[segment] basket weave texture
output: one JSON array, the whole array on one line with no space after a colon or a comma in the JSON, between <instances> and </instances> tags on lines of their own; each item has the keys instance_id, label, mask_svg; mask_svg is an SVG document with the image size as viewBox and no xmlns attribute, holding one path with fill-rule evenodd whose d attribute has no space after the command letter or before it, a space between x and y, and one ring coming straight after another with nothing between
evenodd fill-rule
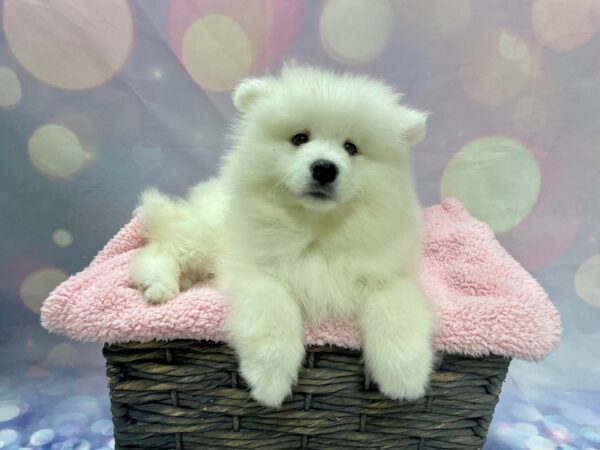
<instances>
[{"instance_id":1,"label":"basket weave texture","mask_svg":"<svg viewBox=\"0 0 600 450\"><path fill-rule=\"evenodd\" d=\"M212 342L179 340L106 345L104 349L109 380L116 448L125 449L273 449L477 449L482 447L511 359L494 356L478 358L441 354L427 396L411 403L394 401L383 396L365 374L360 352L334 347L310 347L293 396L278 410L262 407L251 398L247 387L238 372L237 359L229 346Z\"/></svg>"}]
</instances>

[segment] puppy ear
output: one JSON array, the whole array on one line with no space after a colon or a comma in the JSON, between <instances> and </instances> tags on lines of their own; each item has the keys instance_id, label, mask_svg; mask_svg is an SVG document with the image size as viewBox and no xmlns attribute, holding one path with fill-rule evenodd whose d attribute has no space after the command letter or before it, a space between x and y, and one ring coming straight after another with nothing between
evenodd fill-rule
<instances>
[{"instance_id":1,"label":"puppy ear","mask_svg":"<svg viewBox=\"0 0 600 450\"><path fill-rule=\"evenodd\" d=\"M426 124L429 113L420 111L405 107L404 106L401 117L402 125L404 129L404 135L406 143L411 147L421 141L425 137L426 131Z\"/></svg>"},{"instance_id":2,"label":"puppy ear","mask_svg":"<svg viewBox=\"0 0 600 450\"><path fill-rule=\"evenodd\" d=\"M273 81L266 78L252 78L250 79L246 79L240 82L233 93L233 102L236 108L241 112L248 112L254 105L259 98L264 96L269 90Z\"/></svg>"}]
</instances>

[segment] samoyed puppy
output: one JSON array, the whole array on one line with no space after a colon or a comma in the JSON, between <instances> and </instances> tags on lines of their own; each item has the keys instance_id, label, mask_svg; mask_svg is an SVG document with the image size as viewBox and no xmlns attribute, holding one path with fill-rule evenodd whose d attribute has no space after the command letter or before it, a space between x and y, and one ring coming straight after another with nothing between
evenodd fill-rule
<instances>
[{"instance_id":1,"label":"samoyed puppy","mask_svg":"<svg viewBox=\"0 0 600 450\"><path fill-rule=\"evenodd\" d=\"M394 399L414 399L424 395L432 367L434 319L419 283L421 228L421 209L416 198L409 163L409 148L425 136L426 114L402 105L400 95L382 82L358 75L337 74L314 67L285 66L278 76L244 80L232 96L241 116L233 129L232 142L219 177L195 186L187 199L172 199L154 190L143 194L140 211L146 243L130 264L132 278L150 303L163 303L199 280L214 277L230 303L227 324L229 341L239 356L241 372L251 387L252 395L259 403L277 408L290 393L304 358L303 331L305 325L334 319L353 321L362 334L364 357L367 369L383 393Z\"/></svg>"}]
</instances>

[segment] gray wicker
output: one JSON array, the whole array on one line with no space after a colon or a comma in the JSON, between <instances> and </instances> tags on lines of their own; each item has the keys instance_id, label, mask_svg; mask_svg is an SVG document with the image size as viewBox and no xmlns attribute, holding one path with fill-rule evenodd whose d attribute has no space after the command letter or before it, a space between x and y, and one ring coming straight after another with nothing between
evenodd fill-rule
<instances>
[{"instance_id":1,"label":"gray wicker","mask_svg":"<svg viewBox=\"0 0 600 450\"><path fill-rule=\"evenodd\" d=\"M308 349L306 361L293 395L279 411L262 407L252 400L242 378L238 375L235 355L228 346L209 342L180 340L168 342L134 343L104 346L117 449L285 449L474 449L482 447L510 360L496 356L477 359L452 355L442 355L431 382L430 391L426 397L411 403L393 401L382 396L365 376L360 352L332 347L312 347Z\"/></svg>"}]
</instances>

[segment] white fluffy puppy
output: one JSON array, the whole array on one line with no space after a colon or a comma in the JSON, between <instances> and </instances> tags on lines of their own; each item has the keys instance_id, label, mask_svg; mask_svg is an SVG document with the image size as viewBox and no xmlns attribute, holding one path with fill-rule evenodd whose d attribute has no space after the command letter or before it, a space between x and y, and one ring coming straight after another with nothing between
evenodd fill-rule
<instances>
[{"instance_id":1,"label":"white fluffy puppy","mask_svg":"<svg viewBox=\"0 0 600 450\"><path fill-rule=\"evenodd\" d=\"M431 337L435 323L418 282L421 214L411 178L408 149L425 135L426 115L400 104L401 96L384 84L363 76L341 75L309 67L285 66L279 76L244 80L234 93L234 103L242 114L234 130L232 146L219 177L195 187L187 200L172 200L153 190L143 196L141 212L147 244L131 263L132 279L141 287L148 302L162 303L198 280L214 275L230 302L228 329L231 343L240 358L241 373L250 384L254 398L265 405L278 407L290 392L304 357L303 326L330 318L353 320L361 331L366 366L384 394L397 399L413 399L424 395L432 365Z\"/></svg>"}]
</instances>

